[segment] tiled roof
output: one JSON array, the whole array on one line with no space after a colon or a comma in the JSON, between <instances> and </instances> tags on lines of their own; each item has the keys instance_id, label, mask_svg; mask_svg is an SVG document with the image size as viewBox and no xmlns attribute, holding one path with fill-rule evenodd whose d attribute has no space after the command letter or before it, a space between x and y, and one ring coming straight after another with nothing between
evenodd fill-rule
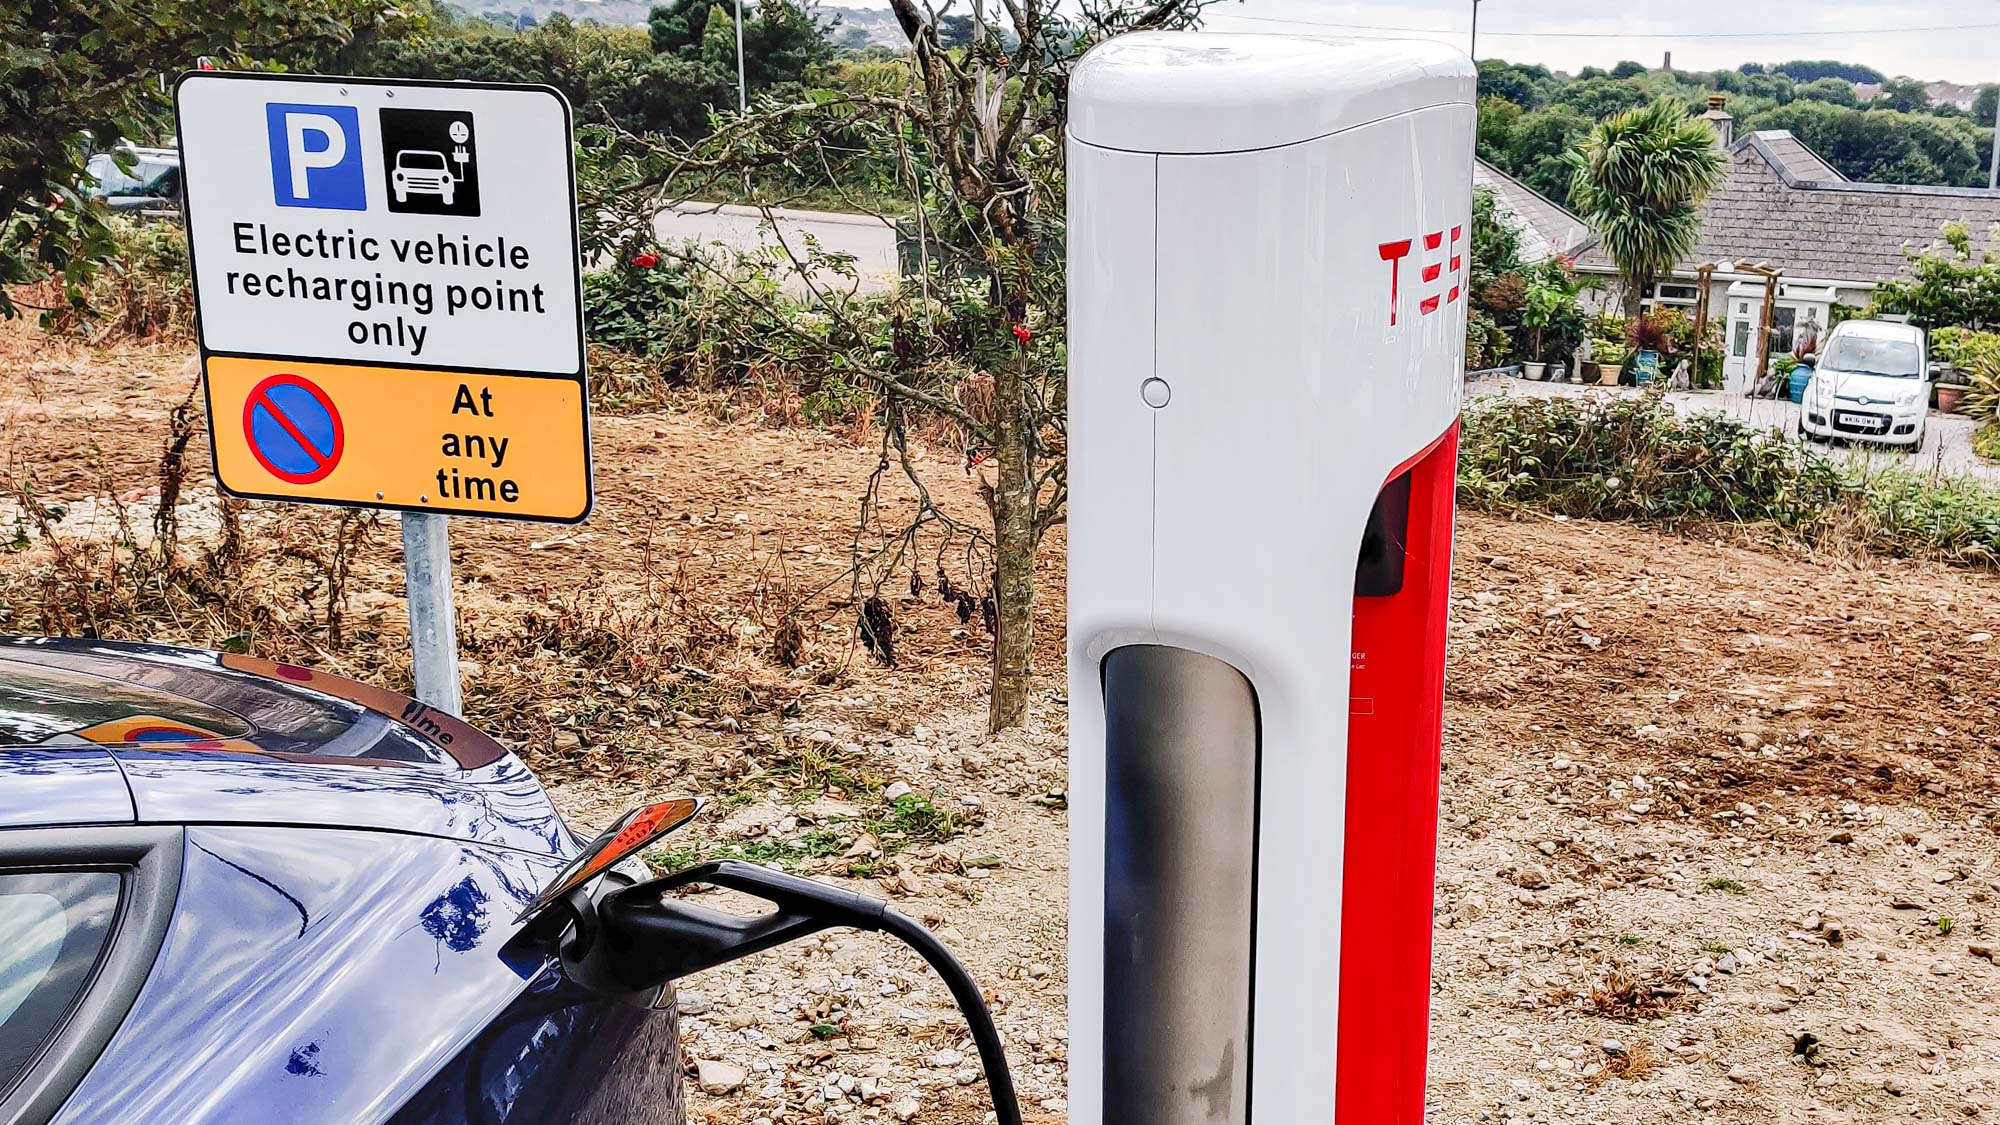
<instances>
[{"instance_id":1,"label":"tiled roof","mask_svg":"<svg viewBox=\"0 0 2000 1125\"><path fill-rule=\"evenodd\" d=\"M1473 177L1475 187L1493 191L1497 209L1511 220L1521 234L1520 248L1523 258L1530 262L1540 262L1552 257L1574 255L1596 239L1582 219L1486 162L1476 158Z\"/></svg>"},{"instance_id":2,"label":"tiled roof","mask_svg":"<svg viewBox=\"0 0 2000 1125\"><path fill-rule=\"evenodd\" d=\"M1983 189L1860 183L1823 176L1833 170L1787 132L1772 131L1749 134L1733 145L1721 185L1704 201L1702 234L1692 257L1677 268L1690 274L1697 262L1765 262L1792 277L1868 283L1893 278L1905 265L1903 247L1920 249L1935 241L1944 223L1963 220L1971 229L1975 248L1985 248L2000 217L2000 193ZM1599 272L1616 272L1603 250L1594 248L1580 257L1579 268Z\"/></svg>"},{"instance_id":3,"label":"tiled roof","mask_svg":"<svg viewBox=\"0 0 2000 1125\"><path fill-rule=\"evenodd\" d=\"M1754 138L1762 144L1765 154L1793 180L1805 182L1846 182L1847 178L1787 130L1767 130L1748 134L1745 139Z\"/></svg>"}]
</instances>

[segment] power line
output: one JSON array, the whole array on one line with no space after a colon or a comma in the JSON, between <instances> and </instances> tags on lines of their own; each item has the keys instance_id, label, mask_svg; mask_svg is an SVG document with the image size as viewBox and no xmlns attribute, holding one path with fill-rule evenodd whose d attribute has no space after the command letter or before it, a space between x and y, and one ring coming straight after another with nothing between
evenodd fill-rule
<instances>
[{"instance_id":1,"label":"power line","mask_svg":"<svg viewBox=\"0 0 2000 1125\"><path fill-rule=\"evenodd\" d=\"M1919 27L1877 28L1786 32L1636 33L1606 32L1523 32L1483 31L1483 36L1549 39L1608 39L1697 40L1814 38L1936 33L2000 29L2000 22ZM1215 11L1212 18L1347 29L1359 32L1442 35L1458 35L1455 28L1381 26L1344 23L1317 20L1245 15Z\"/></svg>"}]
</instances>

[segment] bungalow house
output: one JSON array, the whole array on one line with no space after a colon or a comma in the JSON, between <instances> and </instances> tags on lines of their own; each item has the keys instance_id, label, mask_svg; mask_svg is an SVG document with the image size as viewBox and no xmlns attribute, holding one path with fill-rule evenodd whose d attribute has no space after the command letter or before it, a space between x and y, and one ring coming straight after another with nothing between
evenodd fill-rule
<instances>
[{"instance_id":1,"label":"bungalow house","mask_svg":"<svg viewBox=\"0 0 2000 1125\"><path fill-rule=\"evenodd\" d=\"M1894 277L1905 267L1904 248L1922 249L1936 240L1944 223L1963 220L1971 229L1976 250L1985 248L2000 217L2000 192L1970 188L1862 183L1849 180L1786 130L1769 130L1733 137L1733 119L1715 96L1706 117L1727 157L1720 186L1703 202L1701 238L1691 257L1655 283L1642 304L1693 307L1698 302L1698 264L1715 262L1709 297L1710 317L1723 325L1726 386L1741 388L1757 360L1756 334L1765 290L1763 275L1737 268L1739 263L1761 264L1782 272L1773 313L1771 355L1792 349L1795 329L1809 318L1822 327L1829 324L1833 305L1866 306L1878 284ZM1578 272L1604 276L1608 302L1617 300L1616 267L1598 245L1578 257Z\"/></svg>"},{"instance_id":2,"label":"bungalow house","mask_svg":"<svg viewBox=\"0 0 2000 1125\"><path fill-rule=\"evenodd\" d=\"M1518 233L1521 258L1528 263L1538 263L1554 257L1575 257L1595 242L1596 236L1581 218L1483 160L1475 159L1473 178L1475 190L1490 191L1494 197L1496 212Z\"/></svg>"}]
</instances>

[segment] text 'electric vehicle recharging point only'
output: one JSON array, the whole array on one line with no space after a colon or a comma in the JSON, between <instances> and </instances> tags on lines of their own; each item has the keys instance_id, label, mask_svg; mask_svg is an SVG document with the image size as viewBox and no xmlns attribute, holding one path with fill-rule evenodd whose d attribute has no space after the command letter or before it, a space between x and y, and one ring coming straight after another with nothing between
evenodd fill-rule
<instances>
[{"instance_id":1,"label":"text 'electric vehicle recharging point only'","mask_svg":"<svg viewBox=\"0 0 2000 1125\"><path fill-rule=\"evenodd\" d=\"M1468 270L1475 71L1467 57L1437 44L1147 32L1118 38L1090 53L1072 78L1069 133L1071 878L1069 1110L1075 1125L1418 1125L1423 1111L1445 626Z\"/></svg>"}]
</instances>

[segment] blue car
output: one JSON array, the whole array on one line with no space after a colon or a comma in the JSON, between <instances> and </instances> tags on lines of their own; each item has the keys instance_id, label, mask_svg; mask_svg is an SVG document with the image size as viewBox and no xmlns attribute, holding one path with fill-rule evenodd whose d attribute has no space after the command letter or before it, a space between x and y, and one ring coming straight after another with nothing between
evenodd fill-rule
<instances>
[{"instance_id":1,"label":"blue car","mask_svg":"<svg viewBox=\"0 0 2000 1125\"><path fill-rule=\"evenodd\" d=\"M0 1123L251 1123L682 1122L684 1097L672 987L658 975L625 990L581 987L526 909L583 851L528 768L494 741L459 720L391 692L313 670L243 656L110 642L0 639ZM591 872L595 896L649 876L631 859Z\"/></svg>"}]
</instances>

